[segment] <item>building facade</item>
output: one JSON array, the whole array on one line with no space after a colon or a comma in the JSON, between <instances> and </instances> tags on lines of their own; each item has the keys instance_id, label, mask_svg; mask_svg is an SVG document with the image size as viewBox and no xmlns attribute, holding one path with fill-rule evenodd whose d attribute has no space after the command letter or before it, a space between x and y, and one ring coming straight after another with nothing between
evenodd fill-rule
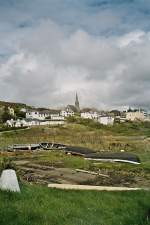
<instances>
[{"instance_id":1,"label":"building facade","mask_svg":"<svg viewBox=\"0 0 150 225\"><path fill-rule=\"evenodd\" d=\"M134 112L127 112L126 115L126 120L134 121L137 120L144 121L146 117L145 114L145 112L141 111L136 111Z\"/></svg>"},{"instance_id":2,"label":"building facade","mask_svg":"<svg viewBox=\"0 0 150 225\"><path fill-rule=\"evenodd\" d=\"M113 125L114 123L114 118L110 116L101 116L98 118L98 122L104 125Z\"/></svg>"},{"instance_id":3,"label":"building facade","mask_svg":"<svg viewBox=\"0 0 150 225\"><path fill-rule=\"evenodd\" d=\"M40 126L51 125L55 126L60 125L64 125L65 123L65 121L62 117L61 121L60 119L58 120L54 119L56 120L46 120L30 119L22 119L12 120L14 119L8 120L6 122L6 126L11 127L25 127Z\"/></svg>"},{"instance_id":4,"label":"building facade","mask_svg":"<svg viewBox=\"0 0 150 225\"><path fill-rule=\"evenodd\" d=\"M66 107L62 110L61 111L61 116L67 117L72 116L76 115L75 114L75 113L79 113L80 111L80 106L77 93L76 92L75 105L67 105L67 107Z\"/></svg>"},{"instance_id":5,"label":"building facade","mask_svg":"<svg viewBox=\"0 0 150 225\"><path fill-rule=\"evenodd\" d=\"M36 110L31 109L33 110L28 110L26 113L26 118L29 119L36 119L40 120L51 119L53 120L55 116L56 121L57 120L61 120L62 119L62 115L61 117L60 114L57 109L56 111L53 110L38 110L34 109Z\"/></svg>"},{"instance_id":6,"label":"building facade","mask_svg":"<svg viewBox=\"0 0 150 225\"><path fill-rule=\"evenodd\" d=\"M91 112L81 112L80 116L81 114L81 118L86 119L98 119L98 114L99 113L95 112L89 111Z\"/></svg>"}]
</instances>

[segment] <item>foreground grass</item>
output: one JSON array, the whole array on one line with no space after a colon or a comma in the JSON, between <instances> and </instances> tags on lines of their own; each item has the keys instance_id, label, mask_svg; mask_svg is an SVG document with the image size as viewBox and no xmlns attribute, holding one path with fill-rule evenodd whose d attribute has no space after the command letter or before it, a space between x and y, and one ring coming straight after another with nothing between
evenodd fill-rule
<instances>
[{"instance_id":1,"label":"foreground grass","mask_svg":"<svg viewBox=\"0 0 150 225\"><path fill-rule=\"evenodd\" d=\"M3 225L68 225L146 225L150 224L146 217L148 211L150 207L150 193L142 191L130 192L107 192L85 191L67 191L51 189L46 188L37 186L24 186L20 189L22 190L21 194L12 193L6 192L0 192L0 224Z\"/></svg>"}]
</instances>

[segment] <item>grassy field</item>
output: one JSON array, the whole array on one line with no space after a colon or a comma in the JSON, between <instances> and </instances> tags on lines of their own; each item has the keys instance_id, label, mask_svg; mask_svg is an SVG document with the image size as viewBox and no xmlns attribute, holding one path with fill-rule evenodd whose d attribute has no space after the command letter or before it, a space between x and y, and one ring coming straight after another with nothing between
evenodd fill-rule
<instances>
[{"instance_id":1,"label":"grassy field","mask_svg":"<svg viewBox=\"0 0 150 225\"><path fill-rule=\"evenodd\" d=\"M91 148L97 150L119 150L123 149L127 151L138 151L142 152L145 151L149 151L150 145L150 137L149 139L150 129L149 124L143 125L143 123L139 124L135 123L135 124L130 123L124 124L117 124L112 127L102 126L94 127L95 124L91 126L92 125L83 124L69 123L64 126L54 127L35 127L28 130L18 130L7 133L8 132L0 134L0 146L1 148L5 147L10 144L19 143L36 143L48 141L49 142L60 142L66 144L83 146Z\"/></svg>"},{"instance_id":2,"label":"grassy field","mask_svg":"<svg viewBox=\"0 0 150 225\"><path fill-rule=\"evenodd\" d=\"M141 158L141 165L132 165L116 163L102 163L96 164L93 162L88 162L81 158L68 156L58 152L46 152L13 154L13 156L2 153L0 157L13 157L13 159L22 160L28 159L28 168L32 168L31 164L36 164L50 166L75 169L82 169L94 171L99 171L110 176L111 177L110 181L99 178L97 180L85 182L88 184L105 185L112 185L141 186L145 187L150 186L150 137L149 139L150 128L149 123L136 123L116 124L112 127L108 127L96 124L92 122L87 123L87 120L79 121L69 123L64 126L56 127L36 127L26 130L20 130L7 133L2 133L0 136L0 146L3 151L8 144L27 143L52 142L58 142L71 145L87 147L97 151L105 150L106 151L119 151L123 149L128 152L136 153Z\"/></svg>"}]
</instances>

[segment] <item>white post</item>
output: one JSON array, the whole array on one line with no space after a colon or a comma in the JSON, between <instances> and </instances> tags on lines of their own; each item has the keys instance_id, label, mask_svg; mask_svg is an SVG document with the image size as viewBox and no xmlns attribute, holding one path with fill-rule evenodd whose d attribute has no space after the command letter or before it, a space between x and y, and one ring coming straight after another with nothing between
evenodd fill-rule
<instances>
[{"instance_id":1,"label":"white post","mask_svg":"<svg viewBox=\"0 0 150 225\"><path fill-rule=\"evenodd\" d=\"M0 189L2 190L6 190L16 192L20 192L20 189L18 181L15 170L9 169L5 169L7 170L3 170L0 178Z\"/></svg>"}]
</instances>

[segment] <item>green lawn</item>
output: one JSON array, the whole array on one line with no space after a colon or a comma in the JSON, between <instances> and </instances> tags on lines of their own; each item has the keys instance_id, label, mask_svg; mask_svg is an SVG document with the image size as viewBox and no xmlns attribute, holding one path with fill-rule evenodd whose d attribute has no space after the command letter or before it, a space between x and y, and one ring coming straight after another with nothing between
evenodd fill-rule
<instances>
[{"instance_id":1,"label":"green lawn","mask_svg":"<svg viewBox=\"0 0 150 225\"><path fill-rule=\"evenodd\" d=\"M146 225L150 224L146 217L147 213L150 208L150 192L139 191L131 192L107 192L85 191L66 191L53 189L49 189L45 187L25 185L21 187L21 194L12 193L8 192L0 192L0 224L3 225Z\"/></svg>"}]
</instances>

